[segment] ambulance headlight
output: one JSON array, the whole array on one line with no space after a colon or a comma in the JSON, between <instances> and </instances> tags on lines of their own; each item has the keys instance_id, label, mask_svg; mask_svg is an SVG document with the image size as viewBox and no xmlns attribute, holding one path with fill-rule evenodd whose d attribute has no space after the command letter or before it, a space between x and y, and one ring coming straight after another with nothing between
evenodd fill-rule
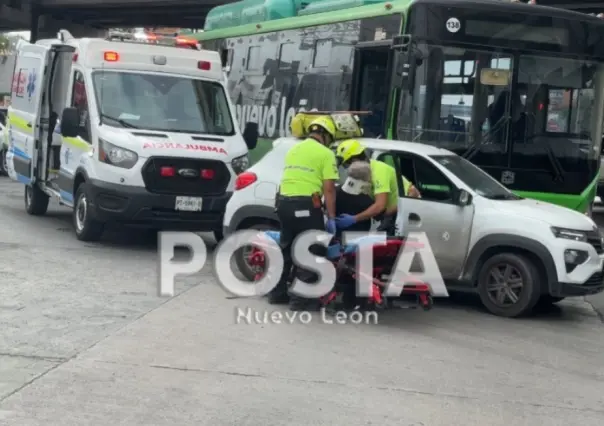
<instances>
[{"instance_id":1,"label":"ambulance headlight","mask_svg":"<svg viewBox=\"0 0 604 426\"><path fill-rule=\"evenodd\" d=\"M249 168L250 164L249 158L247 154L244 155L239 157L234 158L231 163L232 167L234 171L237 175L243 172Z\"/></svg>"},{"instance_id":2,"label":"ambulance headlight","mask_svg":"<svg viewBox=\"0 0 604 426\"><path fill-rule=\"evenodd\" d=\"M129 169L133 167L138 162L138 155L134 152L130 150L116 146L104 140L99 139L99 160L107 164L122 168Z\"/></svg>"}]
</instances>

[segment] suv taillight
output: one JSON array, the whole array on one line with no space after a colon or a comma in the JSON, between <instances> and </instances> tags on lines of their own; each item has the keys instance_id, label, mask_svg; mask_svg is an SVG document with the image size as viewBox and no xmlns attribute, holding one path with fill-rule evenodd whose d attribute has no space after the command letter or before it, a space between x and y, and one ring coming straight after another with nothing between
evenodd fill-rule
<instances>
[{"instance_id":1,"label":"suv taillight","mask_svg":"<svg viewBox=\"0 0 604 426\"><path fill-rule=\"evenodd\" d=\"M257 181L257 177L255 173L249 172L245 172L240 174L239 174L236 179L235 186L235 190L240 190L245 188Z\"/></svg>"}]
</instances>

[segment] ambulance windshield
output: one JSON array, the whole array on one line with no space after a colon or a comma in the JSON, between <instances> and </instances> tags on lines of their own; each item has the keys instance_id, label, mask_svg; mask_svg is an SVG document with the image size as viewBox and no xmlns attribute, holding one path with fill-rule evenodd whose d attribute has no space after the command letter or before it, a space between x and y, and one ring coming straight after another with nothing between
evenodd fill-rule
<instances>
[{"instance_id":1,"label":"ambulance windshield","mask_svg":"<svg viewBox=\"0 0 604 426\"><path fill-rule=\"evenodd\" d=\"M109 71L104 70L93 73L93 79L97 103L102 123L109 126L184 133L201 134L230 135L234 134L234 127L224 89L219 83L188 78L144 73Z\"/></svg>"}]
</instances>

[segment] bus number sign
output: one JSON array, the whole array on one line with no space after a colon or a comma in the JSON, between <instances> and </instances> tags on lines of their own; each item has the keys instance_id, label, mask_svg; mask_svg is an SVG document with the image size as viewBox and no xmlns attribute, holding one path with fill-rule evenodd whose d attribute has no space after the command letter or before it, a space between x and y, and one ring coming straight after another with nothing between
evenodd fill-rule
<instances>
[{"instance_id":1,"label":"bus number sign","mask_svg":"<svg viewBox=\"0 0 604 426\"><path fill-rule=\"evenodd\" d=\"M450 17L446 22L446 30L452 33L456 33L461 29L461 25L460 20L454 17Z\"/></svg>"}]
</instances>

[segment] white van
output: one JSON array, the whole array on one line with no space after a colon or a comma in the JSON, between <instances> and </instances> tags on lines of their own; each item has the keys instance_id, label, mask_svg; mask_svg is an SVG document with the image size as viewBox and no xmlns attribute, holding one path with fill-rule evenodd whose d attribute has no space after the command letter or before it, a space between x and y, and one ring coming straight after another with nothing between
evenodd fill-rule
<instances>
[{"instance_id":1,"label":"white van","mask_svg":"<svg viewBox=\"0 0 604 426\"><path fill-rule=\"evenodd\" d=\"M84 241L99 240L106 223L116 222L154 228L199 231L213 231L218 239L222 238L222 219L226 204L232 193L236 175L248 167L248 148L253 148L257 140L257 125L246 126L243 137L239 130L232 105L226 93L220 56L215 52L93 39L71 39L42 40L35 44L24 43L19 47L7 124L9 139L7 162L9 177L25 184L25 203L28 214L41 215L46 212L50 197L57 197L61 204L74 208L73 219L77 238Z\"/></svg>"}]
</instances>

